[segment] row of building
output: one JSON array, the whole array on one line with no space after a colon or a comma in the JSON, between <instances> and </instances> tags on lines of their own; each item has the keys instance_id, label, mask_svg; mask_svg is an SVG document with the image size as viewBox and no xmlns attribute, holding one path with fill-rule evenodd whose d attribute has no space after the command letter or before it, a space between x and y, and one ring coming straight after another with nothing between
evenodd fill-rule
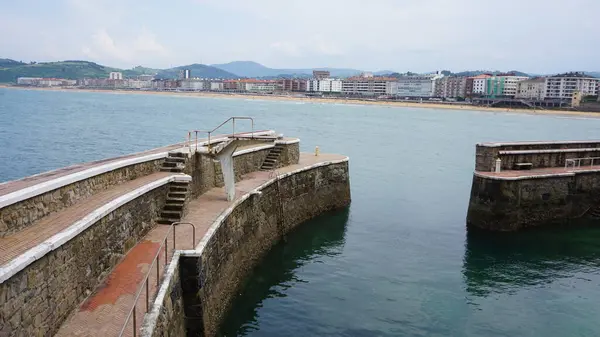
<instances>
[{"instance_id":1,"label":"row of building","mask_svg":"<svg viewBox=\"0 0 600 337\"><path fill-rule=\"evenodd\" d=\"M349 96L365 96L407 98L475 98L479 97L490 98L512 98L528 100L571 99L575 93L584 96L598 95L599 79L575 72L545 77L531 78L510 73L502 74L484 74L470 77L444 76L440 73L391 77L374 76L368 73L344 79L332 78L328 71L314 71L311 79L276 79L272 80L256 79L210 79L192 78L190 70L184 70L178 79L154 79L152 75L142 75L135 78L125 78L118 72L110 73L108 78L89 78L76 80L22 77L16 82L20 85L45 86L74 86L98 88L153 90L204 91L257 92L269 93L278 92L296 92L330 94Z\"/></svg>"}]
</instances>

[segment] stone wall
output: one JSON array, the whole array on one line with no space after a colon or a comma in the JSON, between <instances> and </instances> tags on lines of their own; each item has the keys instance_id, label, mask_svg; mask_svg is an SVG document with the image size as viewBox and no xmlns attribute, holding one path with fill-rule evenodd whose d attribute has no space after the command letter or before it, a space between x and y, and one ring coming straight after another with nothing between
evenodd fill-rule
<instances>
[{"instance_id":1,"label":"stone wall","mask_svg":"<svg viewBox=\"0 0 600 337\"><path fill-rule=\"evenodd\" d=\"M277 168L283 167L295 164L298 164L300 155L299 142L288 144L282 144L283 149L281 153L277 164Z\"/></svg>"},{"instance_id":2,"label":"stone wall","mask_svg":"<svg viewBox=\"0 0 600 337\"><path fill-rule=\"evenodd\" d=\"M291 172L274 179L257 189L257 193L249 193L238 201L213 224L201 242L198 250L184 253L180 258L180 273L184 302L187 335L195 335L214 336L231 305L231 301L239 291L244 280L265 253L295 227L301 223L326 211L346 207L350 202L350 191L348 165L347 160ZM158 318L161 314L165 317L173 315L163 312L169 308L155 305L145 321L142 331L142 336L157 336L170 335L170 330L165 328L166 324L158 324L165 318Z\"/></svg>"},{"instance_id":3,"label":"stone wall","mask_svg":"<svg viewBox=\"0 0 600 337\"><path fill-rule=\"evenodd\" d=\"M213 336L228 310L232 300L243 281L262 256L287 233L297 225L325 211L347 206L350 201L348 162L314 168L284 177L262 188L260 194L252 194L235 208L223 221L206 244L198 263L200 279L200 300L202 304L202 318L205 336Z\"/></svg>"},{"instance_id":4,"label":"stone wall","mask_svg":"<svg viewBox=\"0 0 600 337\"><path fill-rule=\"evenodd\" d=\"M164 185L142 195L118 208L63 245L42 257L0 285L0 336L46 336L53 335L68 316L98 285L129 249L133 247L151 228L158 216L165 202L169 186Z\"/></svg>"},{"instance_id":5,"label":"stone wall","mask_svg":"<svg viewBox=\"0 0 600 337\"><path fill-rule=\"evenodd\" d=\"M582 141L580 142L546 142L514 143L500 143L476 144L476 171L491 171L494 167L496 158L501 157L502 163L502 169L512 169L512 164L520 162L526 162L534 164L534 168L545 167L564 167L566 158L600 157L600 151L577 151L577 149L596 148L600 148L600 142L596 141ZM518 155L501 155L500 152L505 151L526 151L524 150L532 151L557 150L574 150L569 152L547 153L542 152Z\"/></svg>"},{"instance_id":6,"label":"stone wall","mask_svg":"<svg viewBox=\"0 0 600 337\"><path fill-rule=\"evenodd\" d=\"M127 166L82 180L19 202L0 208L0 238L23 229L31 225L36 221L43 217L68 207L98 192L127 181L135 179L158 171L163 159L160 159Z\"/></svg>"},{"instance_id":7,"label":"stone wall","mask_svg":"<svg viewBox=\"0 0 600 337\"><path fill-rule=\"evenodd\" d=\"M556 222L562 222L584 215L591 207L600 206L600 172L583 172L574 174L539 177L533 177L515 180L497 179L475 175L473 181L467 218L467 225L488 230L507 231L512 231L534 226L539 226Z\"/></svg>"},{"instance_id":8,"label":"stone wall","mask_svg":"<svg viewBox=\"0 0 600 337\"><path fill-rule=\"evenodd\" d=\"M157 318L156 328L153 332L152 337L167 336L173 337L186 336L185 317L183 304L182 287L179 264L182 261L178 254L172 260L168 272L169 274L167 279L169 283L167 285L166 292L162 298L163 300L161 304L162 308Z\"/></svg>"}]
</instances>

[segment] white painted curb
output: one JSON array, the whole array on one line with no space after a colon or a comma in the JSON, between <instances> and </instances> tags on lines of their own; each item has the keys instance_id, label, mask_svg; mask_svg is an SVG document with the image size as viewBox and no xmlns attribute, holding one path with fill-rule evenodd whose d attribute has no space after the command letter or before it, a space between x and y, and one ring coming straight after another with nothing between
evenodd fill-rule
<instances>
[{"instance_id":1,"label":"white painted curb","mask_svg":"<svg viewBox=\"0 0 600 337\"><path fill-rule=\"evenodd\" d=\"M26 267L50 252L58 248L69 241L101 219L118 208L144 194L154 189L172 182L191 182L191 176L183 174L174 174L149 183L136 189L113 200L93 211L64 230L58 233L9 262L0 268L0 284L7 280Z\"/></svg>"}]
</instances>

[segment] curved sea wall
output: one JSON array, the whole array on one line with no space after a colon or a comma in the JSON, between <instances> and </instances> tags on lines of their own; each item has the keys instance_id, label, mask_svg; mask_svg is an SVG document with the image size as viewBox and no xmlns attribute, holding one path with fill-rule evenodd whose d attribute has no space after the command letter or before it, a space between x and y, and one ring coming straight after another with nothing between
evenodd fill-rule
<instances>
[{"instance_id":1,"label":"curved sea wall","mask_svg":"<svg viewBox=\"0 0 600 337\"><path fill-rule=\"evenodd\" d=\"M252 269L269 249L299 224L326 211L346 207L350 202L348 158L336 161L324 162L309 166L277 176L245 195L233 204L216 220L195 250L176 252L167 272L151 311L146 317L142 331L143 336L182 336L185 331L189 335L215 336L230 306L232 301Z\"/></svg>"}]
</instances>

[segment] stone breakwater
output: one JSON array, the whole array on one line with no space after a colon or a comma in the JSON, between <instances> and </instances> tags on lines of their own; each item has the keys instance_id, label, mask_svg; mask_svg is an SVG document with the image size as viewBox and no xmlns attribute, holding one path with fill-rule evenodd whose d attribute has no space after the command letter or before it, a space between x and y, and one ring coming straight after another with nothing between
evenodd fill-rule
<instances>
[{"instance_id":1,"label":"stone breakwater","mask_svg":"<svg viewBox=\"0 0 600 337\"><path fill-rule=\"evenodd\" d=\"M349 179L348 158L316 164L277 176L245 195L231 206L216 220L195 250L177 252L170 265L151 312L146 317L142 332L144 336L181 336L183 330L189 335L214 336L231 305L232 300L253 268L270 248L301 223L326 211L348 206L351 201Z\"/></svg>"},{"instance_id":2,"label":"stone breakwater","mask_svg":"<svg viewBox=\"0 0 600 337\"><path fill-rule=\"evenodd\" d=\"M560 142L523 142L478 144L476 148L476 162L467 217L467 227L495 231L514 231L530 227L535 227L558 222L564 223L572 219L584 217L596 210L600 209L600 160L596 160L596 164L592 165L592 158L600 157L600 141L564 141Z\"/></svg>"}]
</instances>

